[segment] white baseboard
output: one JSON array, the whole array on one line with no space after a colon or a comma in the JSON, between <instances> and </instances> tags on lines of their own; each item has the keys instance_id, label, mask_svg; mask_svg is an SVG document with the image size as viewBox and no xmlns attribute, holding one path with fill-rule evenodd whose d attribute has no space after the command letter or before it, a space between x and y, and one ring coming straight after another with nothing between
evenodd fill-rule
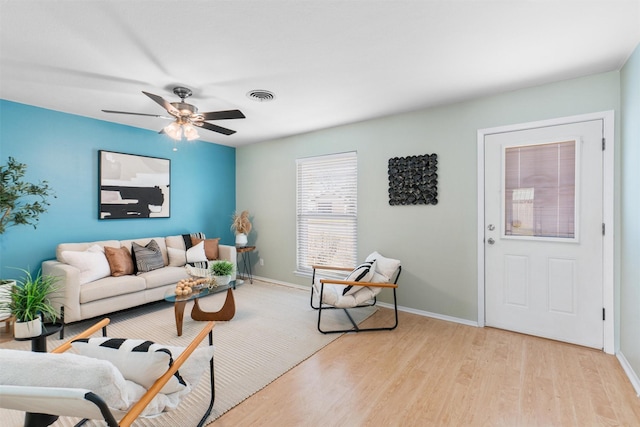
<instances>
[{"instance_id":1,"label":"white baseboard","mask_svg":"<svg viewBox=\"0 0 640 427\"><path fill-rule=\"evenodd\" d=\"M451 322L477 327L479 326L477 322L465 319L430 312L401 306L398 306L398 310L404 312ZM310 290L310 285L308 286L300 285L287 282L283 282L263 277L254 276L255 279L263 281L305 290ZM386 303L378 301L377 305L387 308L393 309L393 304Z\"/></svg>"},{"instance_id":2,"label":"white baseboard","mask_svg":"<svg viewBox=\"0 0 640 427\"><path fill-rule=\"evenodd\" d=\"M632 384L635 390L639 398L640 396L640 379L631 366L628 362L624 355L619 351L616 356L620 363L627 376Z\"/></svg>"}]
</instances>

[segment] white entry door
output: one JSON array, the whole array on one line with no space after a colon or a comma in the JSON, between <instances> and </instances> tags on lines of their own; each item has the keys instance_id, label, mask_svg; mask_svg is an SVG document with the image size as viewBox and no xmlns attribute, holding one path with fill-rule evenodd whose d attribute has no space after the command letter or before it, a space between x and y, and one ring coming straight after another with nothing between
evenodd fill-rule
<instances>
[{"instance_id":1,"label":"white entry door","mask_svg":"<svg viewBox=\"0 0 640 427\"><path fill-rule=\"evenodd\" d=\"M603 347L603 120L583 122L485 135L485 204L485 325L597 348Z\"/></svg>"}]
</instances>

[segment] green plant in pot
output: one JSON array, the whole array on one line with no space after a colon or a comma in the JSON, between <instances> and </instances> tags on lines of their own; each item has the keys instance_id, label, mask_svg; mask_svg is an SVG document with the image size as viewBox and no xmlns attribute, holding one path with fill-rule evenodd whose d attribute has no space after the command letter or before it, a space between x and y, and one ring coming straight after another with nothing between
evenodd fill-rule
<instances>
[{"instance_id":1,"label":"green plant in pot","mask_svg":"<svg viewBox=\"0 0 640 427\"><path fill-rule=\"evenodd\" d=\"M14 327L14 334L16 338L24 338L41 335L42 331L42 320L47 321L53 321L57 320L59 314L54 304L54 299L59 289L57 285L58 277L45 275L43 276L40 270L34 278L28 270L21 270L25 275L22 280L18 280L15 286L11 289L8 307L12 314L16 319L16 323ZM2 305L8 304L3 302Z\"/></svg>"},{"instance_id":2,"label":"green plant in pot","mask_svg":"<svg viewBox=\"0 0 640 427\"><path fill-rule=\"evenodd\" d=\"M6 165L0 165L0 235L4 234L8 227L18 225L31 225L36 228L40 214L45 213L49 205L48 198L55 196L47 181L42 181L37 184L27 182L23 180L28 165L16 161L13 157L9 157ZM7 301L8 295L6 289L11 290L16 284L15 280L0 279L0 304ZM0 319L8 318L8 309L0 309Z\"/></svg>"},{"instance_id":3,"label":"green plant in pot","mask_svg":"<svg viewBox=\"0 0 640 427\"><path fill-rule=\"evenodd\" d=\"M210 270L216 285L225 285L229 283L231 279L231 276L234 270L234 264L228 261L223 260L212 263Z\"/></svg>"}]
</instances>

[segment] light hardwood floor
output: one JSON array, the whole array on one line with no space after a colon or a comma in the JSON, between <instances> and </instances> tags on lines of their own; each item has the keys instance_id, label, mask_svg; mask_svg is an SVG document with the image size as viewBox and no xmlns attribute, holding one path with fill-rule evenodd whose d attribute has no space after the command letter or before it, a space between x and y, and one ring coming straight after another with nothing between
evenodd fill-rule
<instances>
[{"instance_id":1,"label":"light hardwood floor","mask_svg":"<svg viewBox=\"0 0 640 427\"><path fill-rule=\"evenodd\" d=\"M600 351L491 328L477 328L400 312L400 323L396 330L345 335L296 367L209 425L214 427L247 426L580 426L640 426L640 401L616 358ZM391 310L382 308L367 323L382 322L392 314Z\"/></svg>"}]
</instances>

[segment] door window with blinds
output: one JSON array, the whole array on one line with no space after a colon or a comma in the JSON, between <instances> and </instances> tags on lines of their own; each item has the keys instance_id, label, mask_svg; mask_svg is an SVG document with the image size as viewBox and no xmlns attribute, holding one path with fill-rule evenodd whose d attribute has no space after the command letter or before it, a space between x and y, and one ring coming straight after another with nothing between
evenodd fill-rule
<instances>
[{"instance_id":1,"label":"door window with blinds","mask_svg":"<svg viewBox=\"0 0 640 427\"><path fill-rule=\"evenodd\" d=\"M353 152L297 159L297 271L305 273L310 273L314 264L337 266L356 266L357 248L357 154Z\"/></svg>"},{"instance_id":2,"label":"door window with blinds","mask_svg":"<svg viewBox=\"0 0 640 427\"><path fill-rule=\"evenodd\" d=\"M577 241L577 212L578 178L576 167L579 156L579 139L571 139L566 141L506 147L504 153L504 198L503 202L504 228L504 237L556 239L571 241Z\"/></svg>"}]
</instances>

